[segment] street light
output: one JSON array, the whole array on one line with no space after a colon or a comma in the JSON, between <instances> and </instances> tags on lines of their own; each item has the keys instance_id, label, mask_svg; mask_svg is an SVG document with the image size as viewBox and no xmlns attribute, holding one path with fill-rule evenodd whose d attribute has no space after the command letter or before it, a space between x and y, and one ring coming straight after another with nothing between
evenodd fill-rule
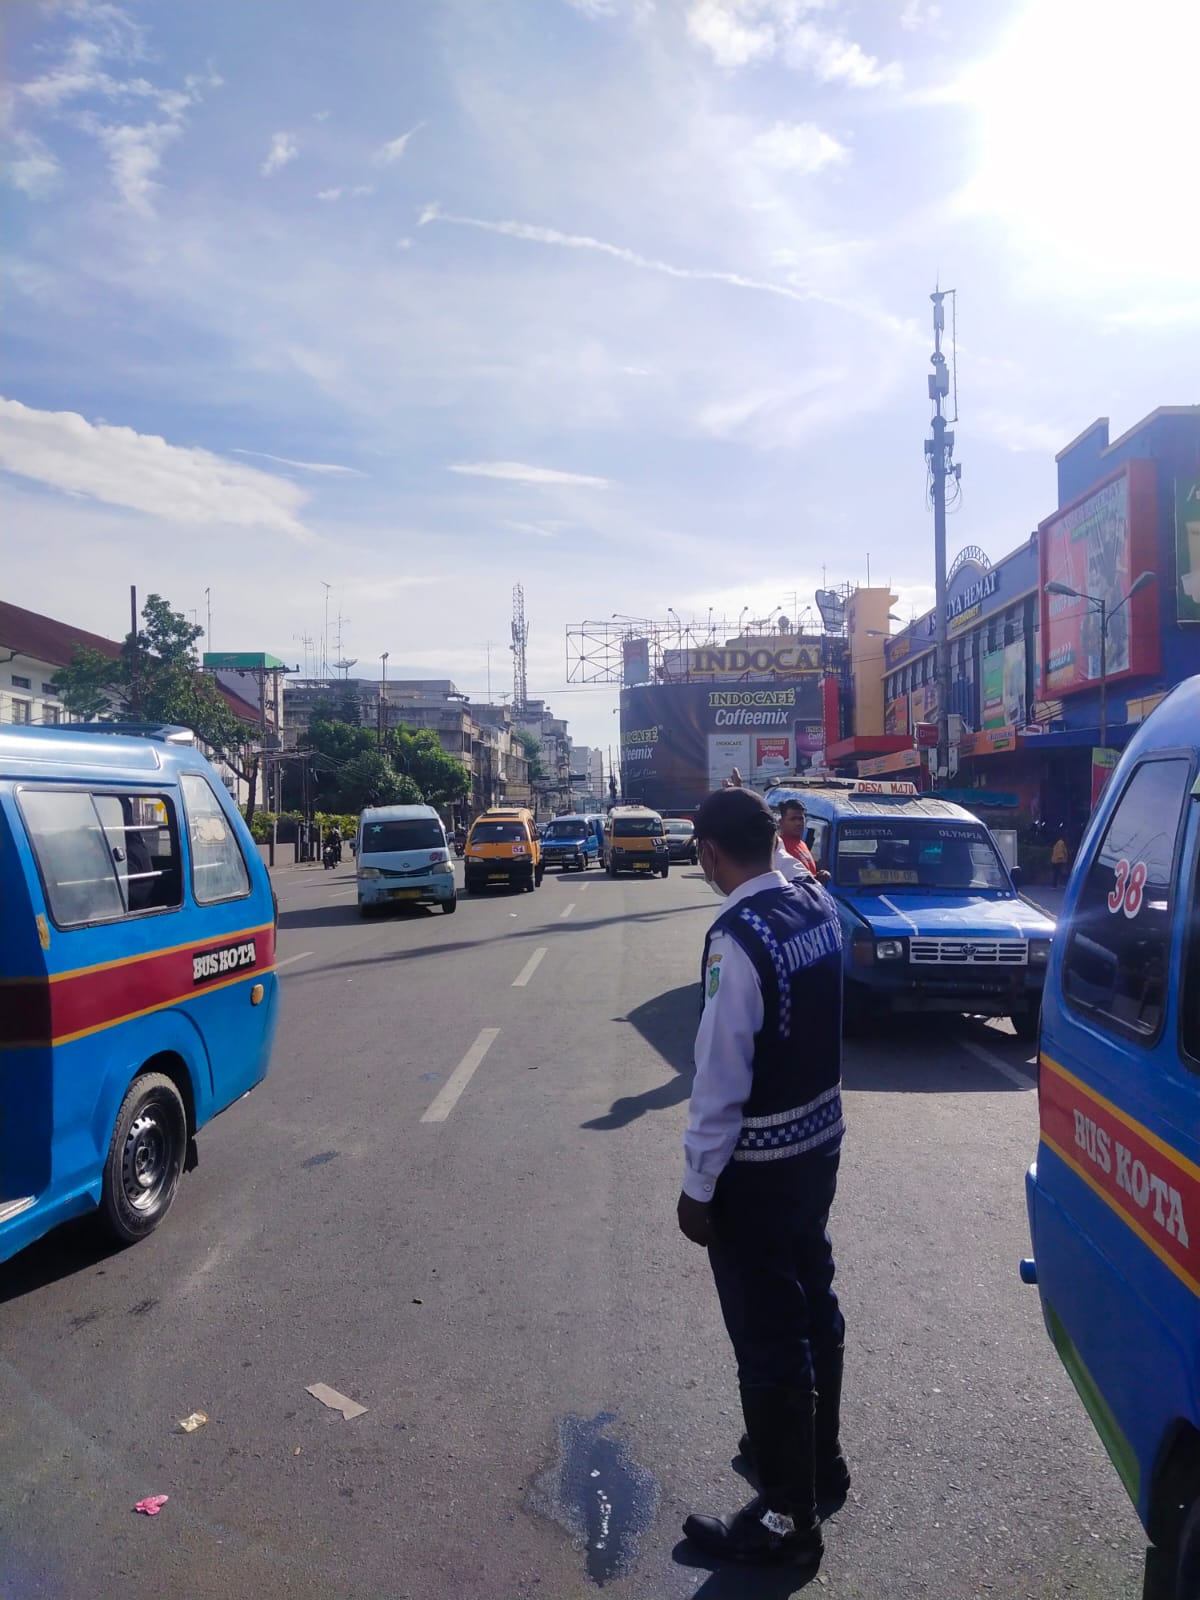
<instances>
[{"instance_id":1,"label":"street light","mask_svg":"<svg viewBox=\"0 0 1200 1600\"><path fill-rule=\"evenodd\" d=\"M1107 747L1107 632L1112 619L1133 596L1156 581L1156 574L1148 569L1140 574L1120 601L1110 608L1105 598L1087 594L1061 582L1054 581L1047 583L1045 587L1048 594L1079 598L1094 606L1098 610L1100 624L1099 735L1101 748Z\"/></svg>"},{"instance_id":2,"label":"street light","mask_svg":"<svg viewBox=\"0 0 1200 1600\"><path fill-rule=\"evenodd\" d=\"M386 712L386 664L389 658L389 652L385 651L381 653L381 686L377 735L378 735L378 743L382 746L384 742L384 728Z\"/></svg>"}]
</instances>

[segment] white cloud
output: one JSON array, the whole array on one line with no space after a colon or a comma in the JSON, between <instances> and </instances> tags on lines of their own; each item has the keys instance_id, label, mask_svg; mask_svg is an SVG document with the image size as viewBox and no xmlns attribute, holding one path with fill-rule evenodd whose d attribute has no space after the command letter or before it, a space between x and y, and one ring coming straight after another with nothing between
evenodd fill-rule
<instances>
[{"instance_id":1,"label":"white cloud","mask_svg":"<svg viewBox=\"0 0 1200 1600\"><path fill-rule=\"evenodd\" d=\"M766 8L741 0L694 0L687 15L687 31L692 40L709 51L718 65L727 68L741 67L774 56L778 42L776 30L770 20L754 20Z\"/></svg>"},{"instance_id":2,"label":"white cloud","mask_svg":"<svg viewBox=\"0 0 1200 1600\"><path fill-rule=\"evenodd\" d=\"M448 469L456 474L531 484L602 488L607 487L610 480L602 477L567 472L516 462L497 461L452 464Z\"/></svg>"},{"instance_id":3,"label":"white cloud","mask_svg":"<svg viewBox=\"0 0 1200 1600\"><path fill-rule=\"evenodd\" d=\"M374 154L374 160L378 163L384 165L390 165L401 159L404 155L409 142L416 133L426 125L422 120L407 132L394 139L384 143Z\"/></svg>"},{"instance_id":4,"label":"white cloud","mask_svg":"<svg viewBox=\"0 0 1200 1600\"><path fill-rule=\"evenodd\" d=\"M1071 436L1071 426L1006 412L985 409L974 416L971 422L981 435L989 436L1005 448L1015 453L1035 453L1049 457L1062 448L1063 442Z\"/></svg>"},{"instance_id":5,"label":"white cloud","mask_svg":"<svg viewBox=\"0 0 1200 1600\"><path fill-rule=\"evenodd\" d=\"M532 522L512 520L505 520L503 525L515 531L542 538L551 538L556 537L559 531L564 528L570 526L568 522L545 520L538 522Z\"/></svg>"},{"instance_id":6,"label":"white cloud","mask_svg":"<svg viewBox=\"0 0 1200 1600\"><path fill-rule=\"evenodd\" d=\"M173 446L160 437L141 434L130 428L91 423L77 413L41 411L0 397L0 469L73 495L89 497L175 523L261 528L307 542L311 536L298 517L308 494L292 481L228 461L201 448Z\"/></svg>"},{"instance_id":7,"label":"white cloud","mask_svg":"<svg viewBox=\"0 0 1200 1600\"><path fill-rule=\"evenodd\" d=\"M615 0L566 0L567 4L573 9L591 18L613 16L616 12Z\"/></svg>"},{"instance_id":8,"label":"white cloud","mask_svg":"<svg viewBox=\"0 0 1200 1600\"><path fill-rule=\"evenodd\" d=\"M263 176L270 176L296 158L299 153L299 147L292 134L281 130L273 135L269 152L260 170Z\"/></svg>"},{"instance_id":9,"label":"white cloud","mask_svg":"<svg viewBox=\"0 0 1200 1600\"><path fill-rule=\"evenodd\" d=\"M328 120L330 113L328 109L318 111L313 114L314 120L320 123Z\"/></svg>"},{"instance_id":10,"label":"white cloud","mask_svg":"<svg viewBox=\"0 0 1200 1600\"><path fill-rule=\"evenodd\" d=\"M793 67L810 69L820 82L842 82L852 88L866 88L897 84L903 75L899 63L881 64L877 57L866 54L858 44L812 24L802 24L792 32L786 46L786 58Z\"/></svg>"},{"instance_id":11,"label":"white cloud","mask_svg":"<svg viewBox=\"0 0 1200 1600\"><path fill-rule=\"evenodd\" d=\"M841 164L849 159L849 150L844 144L812 123L791 124L778 121L772 128L755 139L751 147L753 156L762 164L778 169L812 174L827 166Z\"/></svg>"},{"instance_id":12,"label":"white cloud","mask_svg":"<svg viewBox=\"0 0 1200 1600\"><path fill-rule=\"evenodd\" d=\"M857 44L833 30L802 19L811 12L825 9L822 0L692 0L687 16L687 32L694 43L707 50L718 65L730 70L768 61L780 56L793 69L809 71L821 82L840 82L857 89L897 83L903 72L898 63L882 64Z\"/></svg>"},{"instance_id":13,"label":"white cloud","mask_svg":"<svg viewBox=\"0 0 1200 1600\"><path fill-rule=\"evenodd\" d=\"M270 453L234 447L232 453L273 461L286 466L319 474L344 475L362 477L367 475L357 469L351 468L343 465L303 461L290 458L284 458Z\"/></svg>"},{"instance_id":14,"label":"white cloud","mask_svg":"<svg viewBox=\"0 0 1200 1600\"><path fill-rule=\"evenodd\" d=\"M18 130L9 138L10 154L4 165L4 175L8 182L31 198L41 198L56 187L61 177L61 164L39 138L25 130Z\"/></svg>"},{"instance_id":15,"label":"white cloud","mask_svg":"<svg viewBox=\"0 0 1200 1600\"><path fill-rule=\"evenodd\" d=\"M374 193L374 184L361 184L352 186L338 186L325 189L317 192L316 198L323 202L336 202L344 197L351 198L360 198Z\"/></svg>"},{"instance_id":16,"label":"white cloud","mask_svg":"<svg viewBox=\"0 0 1200 1600\"><path fill-rule=\"evenodd\" d=\"M644 256L630 249L588 236L572 235L551 228L512 221L493 221L451 214L435 203L425 206L419 217L419 226L440 223L471 228L550 246L598 253L639 269L683 280L721 283L735 288L776 296L800 303L821 304L835 308L894 333L911 336L911 324L869 305L810 289L753 278L743 274L708 268L686 267Z\"/></svg>"},{"instance_id":17,"label":"white cloud","mask_svg":"<svg viewBox=\"0 0 1200 1600\"><path fill-rule=\"evenodd\" d=\"M932 0L907 0L899 19L901 28L910 32L917 31L938 21L941 15L941 5Z\"/></svg>"},{"instance_id":18,"label":"white cloud","mask_svg":"<svg viewBox=\"0 0 1200 1600\"><path fill-rule=\"evenodd\" d=\"M182 121L137 125L97 125L94 130L105 152L116 190L129 207L146 215L150 212L154 192L160 187L153 176L160 167L164 150L182 131Z\"/></svg>"}]
</instances>

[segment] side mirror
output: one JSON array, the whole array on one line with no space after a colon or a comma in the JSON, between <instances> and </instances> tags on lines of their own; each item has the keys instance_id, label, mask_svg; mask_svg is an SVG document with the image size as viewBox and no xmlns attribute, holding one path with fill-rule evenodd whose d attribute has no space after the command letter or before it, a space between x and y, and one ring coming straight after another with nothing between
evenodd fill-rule
<instances>
[{"instance_id":1,"label":"side mirror","mask_svg":"<svg viewBox=\"0 0 1200 1600\"><path fill-rule=\"evenodd\" d=\"M1019 889L1023 880L1023 870L1018 866L1014 866L1010 871L1010 877L1014 887Z\"/></svg>"}]
</instances>

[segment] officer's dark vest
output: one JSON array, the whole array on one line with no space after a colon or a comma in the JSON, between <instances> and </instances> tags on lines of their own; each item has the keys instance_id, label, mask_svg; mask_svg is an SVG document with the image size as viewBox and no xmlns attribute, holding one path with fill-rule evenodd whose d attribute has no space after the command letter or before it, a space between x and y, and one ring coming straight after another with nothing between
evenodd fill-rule
<instances>
[{"instance_id":1,"label":"officer's dark vest","mask_svg":"<svg viewBox=\"0 0 1200 1600\"><path fill-rule=\"evenodd\" d=\"M738 902L718 918L709 934L719 929L736 941L754 964L761 986L765 1020L755 1039L752 1091L743 1109L743 1125L732 1160L758 1164L811 1154L828 1155L839 1149L843 1128L840 1087L842 1007L842 934L836 908L827 893L810 878L787 886L771 887ZM709 945L706 939L702 973L707 970Z\"/></svg>"}]
</instances>

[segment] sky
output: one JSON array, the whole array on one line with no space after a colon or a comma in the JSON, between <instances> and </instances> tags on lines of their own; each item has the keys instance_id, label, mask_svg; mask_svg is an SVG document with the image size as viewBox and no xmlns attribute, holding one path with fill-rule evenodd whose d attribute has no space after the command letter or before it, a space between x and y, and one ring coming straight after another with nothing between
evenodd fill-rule
<instances>
[{"instance_id":1,"label":"sky","mask_svg":"<svg viewBox=\"0 0 1200 1600\"><path fill-rule=\"evenodd\" d=\"M923 448L929 417L930 290L955 288L961 492L948 540L1002 557L1056 507L1054 454L1103 414L1116 436L1158 405L1200 402L1200 227L1194 200L1196 0L644 0L158 0L16 0L6 8L4 328L0 367L4 598L96 632L123 635L131 583L212 625L212 649L266 650L313 671L340 650L362 676L443 678L481 699L511 692L511 592L521 582L529 625L529 684L586 744L616 742L615 690L568 684L565 629L584 620L802 611L823 583L891 582L904 620L932 603L932 539Z\"/></svg>"}]
</instances>

